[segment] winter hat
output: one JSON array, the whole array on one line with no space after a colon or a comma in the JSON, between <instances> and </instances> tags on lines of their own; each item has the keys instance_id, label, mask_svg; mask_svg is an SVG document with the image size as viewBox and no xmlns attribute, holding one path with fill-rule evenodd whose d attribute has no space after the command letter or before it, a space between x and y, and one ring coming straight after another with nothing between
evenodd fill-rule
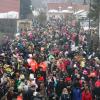
<instances>
[{"instance_id":1,"label":"winter hat","mask_svg":"<svg viewBox=\"0 0 100 100\"><path fill-rule=\"evenodd\" d=\"M37 92L35 92L34 91L33 96L35 96L39 93Z\"/></svg>"},{"instance_id":2,"label":"winter hat","mask_svg":"<svg viewBox=\"0 0 100 100\"><path fill-rule=\"evenodd\" d=\"M13 91L15 89L12 87L10 87L8 91Z\"/></svg>"},{"instance_id":3,"label":"winter hat","mask_svg":"<svg viewBox=\"0 0 100 100\"><path fill-rule=\"evenodd\" d=\"M19 85L18 88L18 92L24 91L23 90L23 85Z\"/></svg>"},{"instance_id":4,"label":"winter hat","mask_svg":"<svg viewBox=\"0 0 100 100\"><path fill-rule=\"evenodd\" d=\"M52 55L49 56L49 61L52 59L54 59L54 56Z\"/></svg>"},{"instance_id":5,"label":"winter hat","mask_svg":"<svg viewBox=\"0 0 100 100\"><path fill-rule=\"evenodd\" d=\"M75 68L77 68L77 65L75 64L72 66Z\"/></svg>"},{"instance_id":6,"label":"winter hat","mask_svg":"<svg viewBox=\"0 0 100 100\"><path fill-rule=\"evenodd\" d=\"M44 51L46 49L43 47L41 47L41 51Z\"/></svg>"},{"instance_id":7,"label":"winter hat","mask_svg":"<svg viewBox=\"0 0 100 100\"><path fill-rule=\"evenodd\" d=\"M17 100L23 100L22 96L17 96Z\"/></svg>"},{"instance_id":8,"label":"winter hat","mask_svg":"<svg viewBox=\"0 0 100 100\"><path fill-rule=\"evenodd\" d=\"M34 78L34 74L30 74L29 77L32 81Z\"/></svg>"},{"instance_id":9,"label":"winter hat","mask_svg":"<svg viewBox=\"0 0 100 100\"><path fill-rule=\"evenodd\" d=\"M90 77L96 77L96 73L92 72L91 72L89 76Z\"/></svg>"},{"instance_id":10,"label":"winter hat","mask_svg":"<svg viewBox=\"0 0 100 100\"><path fill-rule=\"evenodd\" d=\"M100 80L97 80L95 84L96 87L100 87Z\"/></svg>"},{"instance_id":11,"label":"winter hat","mask_svg":"<svg viewBox=\"0 0 100 100\"><path fill-rule=\"evenodd\" d=\"M21 80L24 80L25 78L24 74L21 74L20 77Z\"/></svg>"},{"instance_id":12,"label":"winter hat","mask_svg":"<svg viewBox=\"0 0 100 100\"><path fill-rule=\"evenodd\" d=\"M20 33L16 33L15 36L20 36Z\"/></svg>"},{"instance_id":13,"label":"winter hat","mask_svg":"<svg viewBox=\"0 0 100 100\"><path fill-rule=\"evenodd\" d=\"M39 77L38 80L39 81L44 81L44 78L43 77Z\"/></svg>"},{"instance_id":14,"label":"winter hat","mask_svg":"<svg viewBox=\"0 0 100 100\"><path fill-rule=\"evenodd\" d=\"M81 77L81 80L85 80L85 78L83 77Z\"/></svg>"},{"instance_id":15,"label":"winter hat","mask_svg":"<svg viewBox=\"0 0 100 100\"><path fill-rule=\"evenodd\" d=\"M5 53L1 53L3 54L0 54L1 56L5 56Z\"/></svg>"},{"instance_id":16,"label":"winter hat","mask_svg":"<svg viewBox=\"0 0 100 100\"><path fill-rule=\"evenodd\" d=\"M87 70L83 70L83 74L86 75L88 74Z\"/></svg>"},{"instance_id":17,"label":"winter hat","mask_svg":"<svg viewBox=\"0 0 100 100\"><path fill-rule=\"evenodd\" d=\"M76 75L77 79L80 79L80 74L78 74Z\"/></svg>"},{"instance_id":18,"label":"winter hat","mask_svg":"<svg viewBox=\"0 0 100 100\"><path fill-rule=\"evenodd\" d=\"M71 77L67 77L66 79L65 77L65 81L71 81Z\"/></svg>"},{"instance_id":19,"label":"winter hat","mask_svg":"<svg viewBox=\"0 0 100 100\"><path fill-rule=\"evenodd\" d=\"M32 58L33 57L32 54L27 55L30 57L28 58Z\"/></svg>"}]
</instances>

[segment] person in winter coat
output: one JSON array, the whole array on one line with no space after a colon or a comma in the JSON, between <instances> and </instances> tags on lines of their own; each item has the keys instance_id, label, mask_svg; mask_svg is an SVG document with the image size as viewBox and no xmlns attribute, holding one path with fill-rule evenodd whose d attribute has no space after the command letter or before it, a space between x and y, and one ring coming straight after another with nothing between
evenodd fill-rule
<instances>
[{"instance_id":1,"label":"person in winter coat","mask_svg":"<svg viewBox=\"0 0 100 100\"><path fill-rule=\"evenodd\" d=\"M82 100L92 100L92 96L89 90L88 86L85 86L85 89L82 93Z\"/></svg>"},{"instance_id":2,"label":"person in winter coat","mask_svg":"<svg viewBox=\"0 0 100 100\"><path fill-rule=\"evenodd\" d=\"M80 83L76 82L73 89L72 90L72 100L82 100L81 97L81 90L79 86L79 84Z\"/></svg>"},{"instance_id":3,"label":"person in winter coat","mask_svg":"<svg viewBox=\"0 0 100 100\"><path fill-rule=\"evenodd\" d=\"M49 100L53 100L52 99L54 95L54 84L53 80L49 78L47 84L47 95L49 98Z\"/></svg>"},{"instance_id":4,"label":"person in winter coat","mask_svg":"<svg viewBox=\"0 0 100 100\"><path fill-rule=\"evenodd\" d=\"M14 95L13 88L12 86L8 91L7 96L7 100L13 100Z\"/></svg>"},{"instance_id":5,"label":"person in winter coat","mask_svg":"<svg viewBox=\"0 0 100 100\"><path fill-rule=\"evenodd\" d=\"M95 87L93 91L93 95L96 100L100 100L100 79L98 79L95 84Z\"/></svg>"},{"instance_id":6,"label":"person in winter coat","mask_svg":"<svg viewBox=\"0 0 100 100\"><path fill-rule=\"evenodd\" d=\"M68 92L67 88L64 88L62 92L62 94L60 98L60 100L71 100L70 96Z\"/></svg>"},{"instance_id":7,"label":"person in winter coat","mask_svg":"<svg viewBox=\"0 0 100 100\"><path fill-rule=\"evenodd\" d=\"M57 84L55 89L56 91L56 95L57 93L58 99L59 99L62 93L62 91L65 87L66 89L66 86L63 80L64 79L60 79Z\"/></svg>"}]
</instances>

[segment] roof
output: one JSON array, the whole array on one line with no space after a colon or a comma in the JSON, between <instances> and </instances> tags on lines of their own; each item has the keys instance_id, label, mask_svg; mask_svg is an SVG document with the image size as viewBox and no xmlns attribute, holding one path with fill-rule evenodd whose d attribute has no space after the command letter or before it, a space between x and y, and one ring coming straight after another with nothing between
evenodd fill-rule
<instances>
[{"instance_id":1,"label":"roof","mask_svg":"<svg viewBox=\"0 0 100 100\"><path fill-rule=\"evenodd\" d=\"M66 3L50 3L46 4L48 5L48 10L55 9L55 10L59 10L59 6L62 10L66 10L69 6L71 6L76 10L87 10L85 11L89 10L89 5L76 4Z\"/></svg>"},{"instance_id":2,"label":"roof","mask_svg":"<svg viewBox=\"0 0 100 100\"><path fill-rule=\"evenodd\" d=\"M20 8L20 0L0 0L0 13L4 13L12 11L19 12Z\"/></svg>"}]
</instances>

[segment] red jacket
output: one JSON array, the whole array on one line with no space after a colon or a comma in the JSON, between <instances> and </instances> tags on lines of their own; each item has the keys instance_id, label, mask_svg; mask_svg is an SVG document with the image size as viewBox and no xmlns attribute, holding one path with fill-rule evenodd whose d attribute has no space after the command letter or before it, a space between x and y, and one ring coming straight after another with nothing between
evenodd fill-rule
<instances>
[{"instance_id":1,"label":"red jacket","mask_svg":"<svg viewBox=\"0 0 100 100\"><path fill-rule=\"evenodd\" d=\"M86 93L84 90L82 93L82 100L92 100L92 97L90 92Z\"/></svg>"}]
</instances>

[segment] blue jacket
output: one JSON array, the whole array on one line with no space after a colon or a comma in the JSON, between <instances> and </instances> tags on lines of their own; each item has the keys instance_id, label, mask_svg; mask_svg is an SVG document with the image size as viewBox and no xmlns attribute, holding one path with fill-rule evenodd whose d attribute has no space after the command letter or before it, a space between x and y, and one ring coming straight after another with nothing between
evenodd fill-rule
<instances>
[{"instance_id":1,"label":"blue jacket","mask_svg":"<svg viewBox=\"0 0 100 100\"><path fill-rule=\"evenodd\" d=\"M72 91L72 100L82 100L81 97L81 92L80 88L74 88Z\"/></svg>"}]
</instances>

